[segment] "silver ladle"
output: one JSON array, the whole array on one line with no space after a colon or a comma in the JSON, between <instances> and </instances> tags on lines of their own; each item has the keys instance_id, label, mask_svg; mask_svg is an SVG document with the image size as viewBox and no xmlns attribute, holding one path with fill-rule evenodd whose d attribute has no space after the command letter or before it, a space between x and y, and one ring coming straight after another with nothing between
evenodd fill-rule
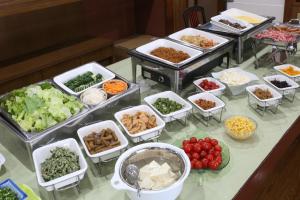
<instances>
[{"instance_id":1,"label":"silver ladle","mask_svg":"<svg viewBox=\"0 0 300 200\"><path fill-rule=\"evenodd\" d=\"M139 178L139 169L136 165L132 164L130 164L126 167L125 171L125 175L127 179L128 183L132 184L130 185L135 185L136 189L137 189L137 193L138 197L140 197L140 193L141 189L139 183L138 184Z\"/></svg>"}]
</instances>

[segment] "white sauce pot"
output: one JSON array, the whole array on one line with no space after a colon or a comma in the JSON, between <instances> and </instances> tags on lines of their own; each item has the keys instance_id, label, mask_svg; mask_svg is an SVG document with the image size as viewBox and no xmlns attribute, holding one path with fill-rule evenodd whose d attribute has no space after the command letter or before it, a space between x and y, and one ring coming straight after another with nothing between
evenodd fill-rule
<instances>
[{"instance_id":1,"label":"white sauce pot","mask_svg":"<svg viewBox=\"0 0 300 200\"><path fill-rule=\"evenodd\" d=\"M122 154L117 161L115 167L115 171L113 176L111 180L111 184L115 189L120 190L126 190L127 194L131 200L160 200L158 199L167 200L175 200L180 194L183 188L183 185L190 172L191 167L190 162L188 157L183 150L179 148L169 144L161 143L145 143L131 148ZM183 162L185 167L181 177L174 183L172 185L161 190L145 190L141 189L140 196L139 198L137 194L137 189L136 189L125 182L123 178L121 178L121 168L124 161L128 159L131 155L140 150L155 147L165 149L169 149L175 152L181 156Z\"/></svg>"}]
</instances>

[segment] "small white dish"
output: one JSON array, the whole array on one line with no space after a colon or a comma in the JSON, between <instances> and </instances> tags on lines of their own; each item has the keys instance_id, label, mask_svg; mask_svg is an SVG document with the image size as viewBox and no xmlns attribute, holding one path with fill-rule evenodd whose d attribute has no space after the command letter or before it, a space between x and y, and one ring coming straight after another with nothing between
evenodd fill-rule
<instances>
[{"instance_id":1,"label":"small white dish","mask_svg":"<svg viewBox=\"0 0 300 200\"><path fill-rule=\"evenodd\" d=\"M296 71L300 71L300 68L294 65L290 64L284 64L282 65L274 66L274 69L280 73L284 75L297 82L299 82L300 80L300 73L299 75L295 75L293 76L286 73L282 71L281 70L286 68L290 66L294 68L292 69L298 70Z\"/></svg>"},{"instance_id":2,"label":"small white dish","mask_svg":"<svg viewBox=\"0 0 300 200\"><path fill-rule=\"evenodd\" d=\"M275 106L279 105L280 102L282 98L282 95L270 86L266 84L259 84L255 85L249 86L246 88L246 90L253 98L258 105L262 107ZM265 90L269 90L271 93L273 97L268 99L259 99L254 93L254 92L256 88L259 88Z\"/></svg>"},{"instance_id":3,"label":"small white dish","mask_svg":"<svg viewBox=\"0 0 300 200\"><path fill-rule=\"evenodd\" d=\"M159 137L162 131L165 126L165 123L149 106L145 105L138 105L140 106L136 106L123 110L122 110L114 114L114 117L126 132L127 134L134 143L150 140L155 138ZM156 119L157 126L153 128L134 134L129 133L129 132L125 126L121 121L122 118L124 114L126 114L133 115L140 111L148 113L149 115L153 115L157 118Z\"/></svg>"},{"instance_id":4,"label":"small white dish","mask_svg":"<svg viewBox=\"0 0 300 200\"><path fill-rule=\"evenodd\" d=\"M78 129L77 133L80 140L84 148L86 153L88 156L93 162L94 163L98 163L102 161L106 161L119 156L124 151L125 151L128 145L128 141L116 124L114 121L108 120L106 121L102 121L97 123L82 127L83 128ZM84 141L84 137L89 135L94 132L100 133L102 129L106 129L108 128L114 131L121 144L118 146L108 150L99 153L93 154L90 153Z\"/></svg>"},{"instance_id":5,"label":"small white dish","mask_svg":"<svg viewBox=\"0 0 300 200\"><path fill-rule=\"evenodd\" d=\"M94 87L96 87L100 85L106 81L113 79L115 76L115 74L108 70L104 67L95 62L93 62L81 66L71 70L59 75L54 77L54 79L53 79L55 83L67 92L74 95L78 95L85 91L89 88ZM79 92L76 92L72 90L65 85L66 82L74 78L87 72L89 71L92 72L96 74L101 74L102 76L102 81L87 88Z\"/></svg>"},{"instance_id":6,"label":"small white dish","mask_svg":"<svg viewBox=\"0 0 300 200\"><path fill-rule=\"evenodd\" d=\"M158 93L144 98L144 100L155 112L159 114L159 115L166 123L169 122L173 121L177 119L181 119L187 116L189 111L192 109L192 106L186 101L177 94L171 91L166 91L164 92ZM184 106L183 107L183 108L177 111L167 114L163 114L154 107L153 105L158 98L168 98Z\"/></svg>"},{"instance_id":7,"label":"small white dish","mask_svg":"<svg viewBox=\"0 0 300 200\"><path fill-rule=\"evenodd\" d=\"M57 142L46 145L35 150L34 149L33 156L33 160L35 168L37 178L38 182L39 185L49 191L57 190L66 186L70 185L83 179L88 167L87 163L79 146L76 140L72 138L68 138L70 139L65 139ZM51 152L49 152L57 147L61 147L66 148L70 150L79 156L79 158L80 170L55 179L50 181L45 182L42 176L41 171L41 165L45 160L51 156Z\"/></svg>"},{"instance_id":8,"label":"small white dish","mask_svg":"<svg viewBox=\"0 0 300 200\"><path fill-rule=\"evenodd\" d=\"M289 78L283 75L273 75L269 76L263 77L264 81L270 85L277 90L280 94L285 95L290 94L294 94L299 86L296 82ZM291 87L281 88L280 88L276 86L272 83L270 82L274 80L282 81L286 81L290 86Z\"/></svg>"},{"instance_id":9,"label":"small white dish","mask_svg":"<svg viewBox=\"0 0 300 200\"><path fill-rule=\"evenodd\" d=\"M194 81L193 83L196 87L196 88L202 92L207 92L211 93L216 96L219 96L223 94L226 88L226 86L216 79L211 77L204 77L206 78L202 78ZM205 80L209 80L207 81L213 82L220 86L218 89L211 90L207 90L203 89L200 85L201 82Z\"/></svg>"},{"instance_id":10,"label":"small white dish","mask_svg":"<svg viewBox=\"0 0 300 200\"><path fill-rule=\"evenodd\" d=\"M221 112L223 108L224 106L225 108L225 103L217 97L212 94L208 92L204 92L202 93L196 94L189 97L188 98L188 99L194 106L196 108L199 110L201 115L205 117L209 117L216 114ZM197 100L199 100L200 99L204 99L208 101L212 101L216 103L216 106L210 109L205 110L194 102Z\"/></svg>"}]
</instances>

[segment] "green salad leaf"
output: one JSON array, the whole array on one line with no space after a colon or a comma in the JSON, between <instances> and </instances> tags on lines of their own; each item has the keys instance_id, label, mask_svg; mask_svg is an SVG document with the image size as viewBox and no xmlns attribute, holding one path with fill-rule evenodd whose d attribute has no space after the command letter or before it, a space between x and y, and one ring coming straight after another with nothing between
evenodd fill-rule
<instances>
[{"instance_id":1,"label":"green salad leaf","mask_svg":"<svg viewBox=\"0 0 300 200\"><path fill-rule=\"evenodd\" d=\"M63 121L80 112L84 105L78 101L76 97L65 94L59 90L55 88L49 83L44 83L40 85L33 85L13 91L8 97L1 102L1 107L3 107L20 126L24 131L31 132L39 132L44 130L58 123Z\"/></svg>"}]
</instances>

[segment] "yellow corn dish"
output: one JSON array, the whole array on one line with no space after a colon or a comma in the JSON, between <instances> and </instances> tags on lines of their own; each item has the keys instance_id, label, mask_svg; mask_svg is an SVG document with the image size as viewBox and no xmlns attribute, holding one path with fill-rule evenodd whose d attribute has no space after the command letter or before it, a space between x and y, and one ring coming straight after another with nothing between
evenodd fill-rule
<instances>
[{"instance_id":1,"label":"yellow corn dish","mask_svg":"<svg viewBox=\"0 0 300 200\"><path fill-rule=\"evenodd\" d=\"M235 16L235 18L240 20L245 21L252 24L258 24L262 22L262 20L252 17L248 16Z\"/></svg>"},{"instance_id":2,"label":"yellow corn dish","mask_svg":"<svg viewBox=\"0 0 300 200\"><path fill-rule=\"evenodd\" d=\"M254 121L247 117L241 116L235 116L228 118L225 122L225 127L229 135L236 139L246 139L250 137L254 132L256 129L256 125Z\"/></svg>"}]
</instances>

